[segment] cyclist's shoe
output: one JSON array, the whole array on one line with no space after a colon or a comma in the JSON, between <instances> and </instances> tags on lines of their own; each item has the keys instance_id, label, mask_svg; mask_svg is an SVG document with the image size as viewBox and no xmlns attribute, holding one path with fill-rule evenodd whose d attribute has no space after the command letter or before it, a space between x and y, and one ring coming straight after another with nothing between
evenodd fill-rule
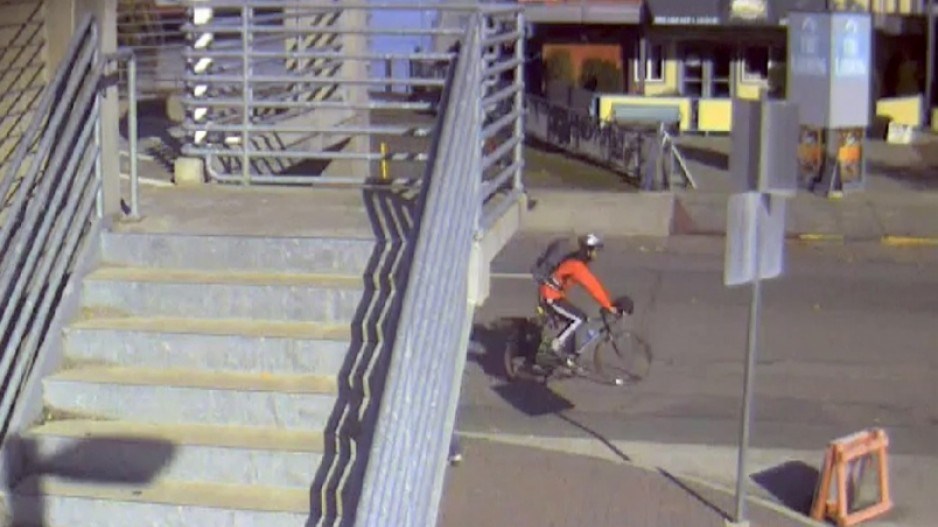
<instances>
[{"instance_id":1,"label":"cyclist's shoe","mask_svg":"<svg viewBox=\"0 0 938 527\"><path fill-rule=\"evenodd\" d=\"M567 367L571 369L576 370L580 369L578 362L580 355L576 353L572 353L564 355L564 362Z\"/></svg>"}]
</instances>

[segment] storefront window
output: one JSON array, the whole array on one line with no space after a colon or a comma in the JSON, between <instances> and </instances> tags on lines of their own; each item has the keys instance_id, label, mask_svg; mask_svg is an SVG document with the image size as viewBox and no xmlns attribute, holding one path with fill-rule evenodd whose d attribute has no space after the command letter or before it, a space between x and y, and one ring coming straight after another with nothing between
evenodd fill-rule
<instances>
[{"instance_id":1,"label":"storefront window","mask_svg":"<svg viewBox=\"0 0 938 527\"><path fill-rule=\"evenodd\" d=\"M781 48L773 46L752 46L744 49L742 60L742 76L744 81L755 82L759 82L767 80L769 76L769 72L779 63L784 62L783 51Z\"/></svg>"},{"instance_id":2,"label":"storefront window","mask_svg":"<svg viewBox=\"0 0 938 527\"><path fill-rule=\"evenodd\" d=\"M654 44L648 43L646 51L645 82L664 81L664 46L661 44ZM634 60L633 76L636 82L640 81L640 69L639 64L640 60Z\"/></svg>"}]
</instances>

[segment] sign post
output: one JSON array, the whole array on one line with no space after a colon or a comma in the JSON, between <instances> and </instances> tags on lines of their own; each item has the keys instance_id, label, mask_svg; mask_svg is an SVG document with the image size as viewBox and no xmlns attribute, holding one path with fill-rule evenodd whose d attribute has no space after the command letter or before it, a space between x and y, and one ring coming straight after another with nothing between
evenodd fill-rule
<instances>
[{"instance_id":1,"label":"sign post","mask_svg":"<svg viewBox=\"0 0 938 527\"><path fill-rule=\"evenodd\" d=\"M872 58L873 28L870 14L862 12L791 12L789 16L788 43L789 64L787 89L790 100L798 105L804 137L809 140L802 144L800 155L806 186L811 190L820 185L828 194L863 189L865 176L865 135L870 122L870 102L872 82Z\"/></svg>"},{"instance_id":2,"label":"sign post","mask_svg":"<svg viewBox=\"0 0 938 527\"><path fill-rule=\"evenodd\" d=\"M783 101L751 101L735 100L733 108L733 150L730 160L731 177L737 193L730 196L728 204L724 284L730 287L752 283L752 294L749 311L745 371L739 433L736 490L736 505L733 526L747 526L746 501L747 461L753 405L755 371L760 323L762 281L780 276L784 268L784 251L786 198L795 194L798 186L798 163L797 159L799 132L797 106Z\"/></svg>"}]
</instances>

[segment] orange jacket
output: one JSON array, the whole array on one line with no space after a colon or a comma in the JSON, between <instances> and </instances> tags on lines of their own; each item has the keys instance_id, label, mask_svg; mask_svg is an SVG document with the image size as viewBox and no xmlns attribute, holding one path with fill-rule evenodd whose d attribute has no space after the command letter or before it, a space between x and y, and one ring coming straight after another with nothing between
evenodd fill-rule
<instances>
[{"instance_id":1,"label":"orange jacket","mask_svg":"<svg viewBox=\"0 0 938 527\"><path fill-rule=\"evenodd\" d=\"M612 304L607 291L583 261L576 258L568 258L559 265L552 275L553 279L561 285L560 291L547 284L541 284L540 289L540 294L543 299L553 301L565 298L570 287L574 283L580 283L602 308L612 309Z\"/></svg>"}]
</instances>

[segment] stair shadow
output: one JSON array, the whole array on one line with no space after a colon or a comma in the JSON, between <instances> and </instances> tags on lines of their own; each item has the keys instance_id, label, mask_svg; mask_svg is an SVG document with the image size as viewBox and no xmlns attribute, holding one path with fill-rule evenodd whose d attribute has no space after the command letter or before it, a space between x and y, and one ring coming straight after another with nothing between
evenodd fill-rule
<instances>
[{"instance_id":1,"label":"stair shadow","mask_svg":"<svg viewBox=\"0 0 938 527\"><path fill-rule=\"evenodd\" d=\"M356 509L371 446L400 311L413 253L413 231L418 222L418 193L409 189L401 190L379 189L363 191L363 198L374 232L376 243L365 273L365 291L352 323L352 337L349 351L339 376L339 392L338 401L327 423L324 456L310 491L310 515L307 525L354 525Z\"/></svg>"},{"instance_id":2,"label":"stair shadow","mask_svg":"<svg viewBox=\"0 0 938 527\"><path fill-rule=\"evenodd\" d=\"M16 489L16 493L10 495L0 524L16 527L44 527L45 504L41 490L44 478L51 476L80 483L105 484L143 485L153 481L175 456L175 447L171 442L135 437L106 436L90 439L75 439L68 448L48 458L42 458L35 439L10 436L4 446L5 486L11 490ZM133 463L125 463L121 457L113 458L114 444L133 444ZM109 463L107 474L80 468L96 457L99 461L91 461L95 465Z\"/></svg>"}]
</instances>

